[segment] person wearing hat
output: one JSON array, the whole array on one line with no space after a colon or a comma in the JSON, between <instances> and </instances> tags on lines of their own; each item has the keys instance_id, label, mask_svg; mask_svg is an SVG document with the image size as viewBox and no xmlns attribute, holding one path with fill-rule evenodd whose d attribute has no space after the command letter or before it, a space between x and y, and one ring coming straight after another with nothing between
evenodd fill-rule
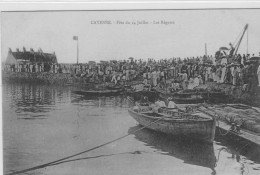
<instances>
[{"instance_id":1,"label":"person wearing hat","mask_svg":"<svg viewBox=\"0 0 260 175\"><path fill-rule=\"evenodd\" d=\"M164 102L165 101L162 101L158 98L156 102L155 103L151 105L152 110L154 113L158 113L160 108L162 108L166 107L166 106Z\"/></svg>"},{"instance_id":2,"label":"person wearing hat","mask_svg":"<svg viewBox=\"0 0 260 175\"><path fill-rule=\"evenodd\" d=\"M180 89L180 85L177 80L174 80L171 86L172 90L175 91L179 90Z\"/></svg>"},{"instance_id":3,"label":"person wearing hat","mask_svg":"<svg viewBox=\"0 0 260 175\"><path fill-rule=\"evenodd\" d=\"M193 81L193 86L196 87L200 85L200 80L198 75L196 75Z\"/></svg>"},{"instance_id":4,"label":"person wearing hat","mask_svg":"<svg viewBox=\"0 0 260 175\"><path fill-rule=\"evenodd\" d=\"M258 84L259 87L260 85L260 63L257 70Z\"/></svg>"},{"instance_id":5,"label":"person wearing hat","mask_svg":"<svg viewBox=\"0 0 260 175\"><path fill-rule=\"evenodd\" d=\"M139 101L139 104L142 106L149 106L150 103L147 96L144 96L142 95Z\"/></svg>"},{"instance_id":6,"label":"person wearing hat","mask_svg":"<svg viewBox=\"0 0 260 175\"><path fill-rule=\"evenodd\" d=\"M198 76L199 82L199 84L203 84L203 80L201 75Z\"/></svg>"},{"instance_id":7,"label":"person wearing hat","mask_svg":"<svg viewBox=\"0 0 260 175\"><path fill-rule=\"evenodd\" d=\"M160 108L166 107L166 106L165 102L161 100L158 98L158 99L155 103L156 106Z\"/></svg>"},{"instance_id":8,"label":"person wearing hat","mask_svg":"<svg viewBox=\"0 0 260 175\"><path fill-rule=\"evenodd\" d=\"M215 74L216 77L215 78L217 83L220 83L221 76L222 72L221 73L222 70L220 65L219 64L216 70L216 76Z\"/></svg>"},{"instance_id":9,"label":"person wearing hat","mask_svg":"<svg viewBox=\"0 0 260 175\"><path fill-rule=\"evenodd\" d=\"M223 65L222 69L221 70L221 74L220 83L224 83L225 82L226 74L226 68L227 70L226 65L227 64Z\"/></svg>"},{"instance_id":10,"label":"person wearing hat","mask_svg":"<svg viewBox=\"0 0 260 175\"><path fill-rule=\"evenodd\" d=\"M182 83L182 87L183 89L187 89L187 85L188 77L186 71L187 70L183 70L183 73L179 73L181 77L182 81L181 79Z\"/></svg>"},{"instance_id":11,"label":"person wearing hat","mask_svg":"<svg viewBox=\"0 0 260 175\"><path fill-rule=\"evenodd\" d=\"M176 109L177 107L177 106L174 102L172 97L170 97L166 100L168 100L168 108L171 109Z\"/></svg>"},{"instance_id":12,"label":"person wearing hat","mask_svg":"<svg viewBox=\"0 0 260 175\"><path fill-rule=\"evenodd\" d=\"M145 77L145 79L143 81L144 86L149 86L148 81Z\"/></svg>"}]
</instances>

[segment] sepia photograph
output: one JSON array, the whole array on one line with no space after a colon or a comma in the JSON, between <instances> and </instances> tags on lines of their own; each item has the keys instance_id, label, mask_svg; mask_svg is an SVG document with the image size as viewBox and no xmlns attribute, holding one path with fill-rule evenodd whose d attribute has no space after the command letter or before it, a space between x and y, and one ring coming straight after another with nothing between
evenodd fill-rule
<instances>
[{"instance_id":1,"label":"sepia photograph","mask_svg":"<svg viewBox=\"0 0 260 175\"><path fill-rule=\"evenodd\" d=\"M179 9L172 6L162 8L153 4L152 8L131 8L115 8L111 5L104 9L101 4L95 8L86 8L87 4L78 5L74 8L67 4L65 9L50 3L37 8L1 8L1 71L2 129L2 152L3 174L12 175L141 175L260 175L260 16L260 8L247 7L233 8L197 6L191 8L188 3Z\"/></svg>"}]
</instances>

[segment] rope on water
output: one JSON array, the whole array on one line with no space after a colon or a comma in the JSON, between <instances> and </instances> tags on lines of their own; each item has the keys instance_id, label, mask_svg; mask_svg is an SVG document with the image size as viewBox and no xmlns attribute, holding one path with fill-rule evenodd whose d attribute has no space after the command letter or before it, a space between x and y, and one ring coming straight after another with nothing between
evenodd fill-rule
<instances>
[{"instance_id":1,"label":"rope on water","mask_svg":"<svg viewBox=\"0 0 260 175\"><path fill-rule=\"evenodd\" d=\"M91 151L102 147L117 141L129 136L130 135L140 131L157 122L163 119L165 117L162 117L152 122L147 125L140 128L136 130L132 133L127 134L110 141L107 142L99 145L95 147L89 149L75 154L70 156L65 157L51 162L40 165L30 168L18 171L12 172L5 175L12 175L24 173L34 170L43 168L60 162L77 156Z\"/></svg>"}]
</instances>

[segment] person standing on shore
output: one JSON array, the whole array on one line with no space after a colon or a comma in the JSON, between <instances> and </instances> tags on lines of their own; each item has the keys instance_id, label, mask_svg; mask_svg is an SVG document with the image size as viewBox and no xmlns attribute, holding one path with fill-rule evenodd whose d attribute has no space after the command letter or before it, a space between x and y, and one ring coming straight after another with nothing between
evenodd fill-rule
<instances>
[{"instance_id":1,"label":"person standing on shore","mask_svg":"<svg viewBox=\"0 0 260 175\"><path fill-rule=\"evenodd\" d=\"M148 81L151 81L151 73L150 69L147 73L147 77Z\"/></svg>"},{"instance_id":2,"label":"person standing on shore","mask_svg":"<svg viewBox=\"0 0 260 175\"><path fill-rule=\"evenodd\" d=\"M116 73L117 72L113 71L112 76L111 82L115 82L113 83L117 84Z\"/></svg>"},{"instance_id":3,"label":"person standing on shore","mask_svg":"<svg viewBox=\"0 0 260 175\"><path fill-rule=\"evenodd\" d=\"M248 79L248 88L249 92L254 93L255 91L256 83L257 85L256 79L254 73L255 69L254 71L254 63L253 64L252 61L248 67L248 73L247 71Z\"/></svg>"},{"instance_id":4,"label":"person standing on shore","mask_svg":"<svg viewBox=\"0 0 260 175\"><path fill-rule=\"evenodd\" d=\"M126 81L129 81L130 77L129 79L129 69L126 69L125 74L126 72Z\"/></svg>"},{"instance_id":5,"label":"person standing on shore","mask_svg":"<svg viewBox=\"0 0 260 175\"><path fill-rule=\"evenodd\" d=\"M260 85L260 63L257 70L258 84L259 87Z\"/></svg>"},{"instance_id":6,"label":"person standing on shore","mask_svg":"<svg viewBox=\"0 0 260 175\"><path fill-rule=\"evenodd\" d=\"M198 76L197 74L193 80L193 87L196 87L200 85L200 81Z\"/></svg>"},{"instance_id":7,"label":"person standing on shore","mask_svg":"<svg viewBox=\"0 0 260 175\"><path fill-rule=\"evenodd\" d=\"M151 75L154 88L156 85L157 87L157 75L156 70L154 70Z\"/></svg>"},{"instance_id":8,"label":"person standing on shore","mask_svg":"<svg viewBox=\"0 0 260 175\"><path fill-rule=\"evenodd\" d=\"M184 90L187 89L188 83L188 77L185 69L184 73L180 74L182 78L182 87Z\"/></svg>"},{"instance_id":9,"label":"person standing on shore","mask_svg":"<svg viewBox=\"0 0 260 175\"><path fill-rule=\"evenodd\" d=\"M166 100L168 100L168 108L171 109L176 109L177 107L176 103L174 103L173 98L170 97Z\"/></svg>"},{"instance_id":10,"label":"person standing on shore","mask_svg":"<svg viewBox=\"0 0 260 175\"><path fill-rule=\"evenodd\" d=\"M232 84L236 86L237 84L238 75L237 66L235 66L233 72L233 79L231 80L233 80Z\"/></svg>"},{"instance_id":11,"label":"person standing on shore","mask_svg":"<svg viewBox=\"0 0 260 175\"><path fill-rule=\"evenodd\" d=\"M225 64L221 70L221 76L220 83L224 83L226 75L226 66Z\"/></svg>"}]
</instances>

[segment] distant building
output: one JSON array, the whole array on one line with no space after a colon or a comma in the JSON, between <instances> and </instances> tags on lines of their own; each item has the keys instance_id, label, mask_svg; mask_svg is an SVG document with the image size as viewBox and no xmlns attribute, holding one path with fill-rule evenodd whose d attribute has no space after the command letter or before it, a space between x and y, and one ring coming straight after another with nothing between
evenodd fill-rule
<instances>
[{"instance_id":1,"label":"distant building","mask_svg":"<svg viewBox=\"0 0 260 175\"><path fill-rule=\"evenodd\" d=\"M14 52L9 48L8 54L6 60L6 64L12 64L29 63L57 63L57 59L55 53L44 53L41 48L40 50L39 48L38 52L34 52L33 48L32 50L31 48L30 51L26 51L25 47L24 49L23 47L23 51L19 51L19 49L16 49L16 52Z\"/></svg>"}]
</instances>

